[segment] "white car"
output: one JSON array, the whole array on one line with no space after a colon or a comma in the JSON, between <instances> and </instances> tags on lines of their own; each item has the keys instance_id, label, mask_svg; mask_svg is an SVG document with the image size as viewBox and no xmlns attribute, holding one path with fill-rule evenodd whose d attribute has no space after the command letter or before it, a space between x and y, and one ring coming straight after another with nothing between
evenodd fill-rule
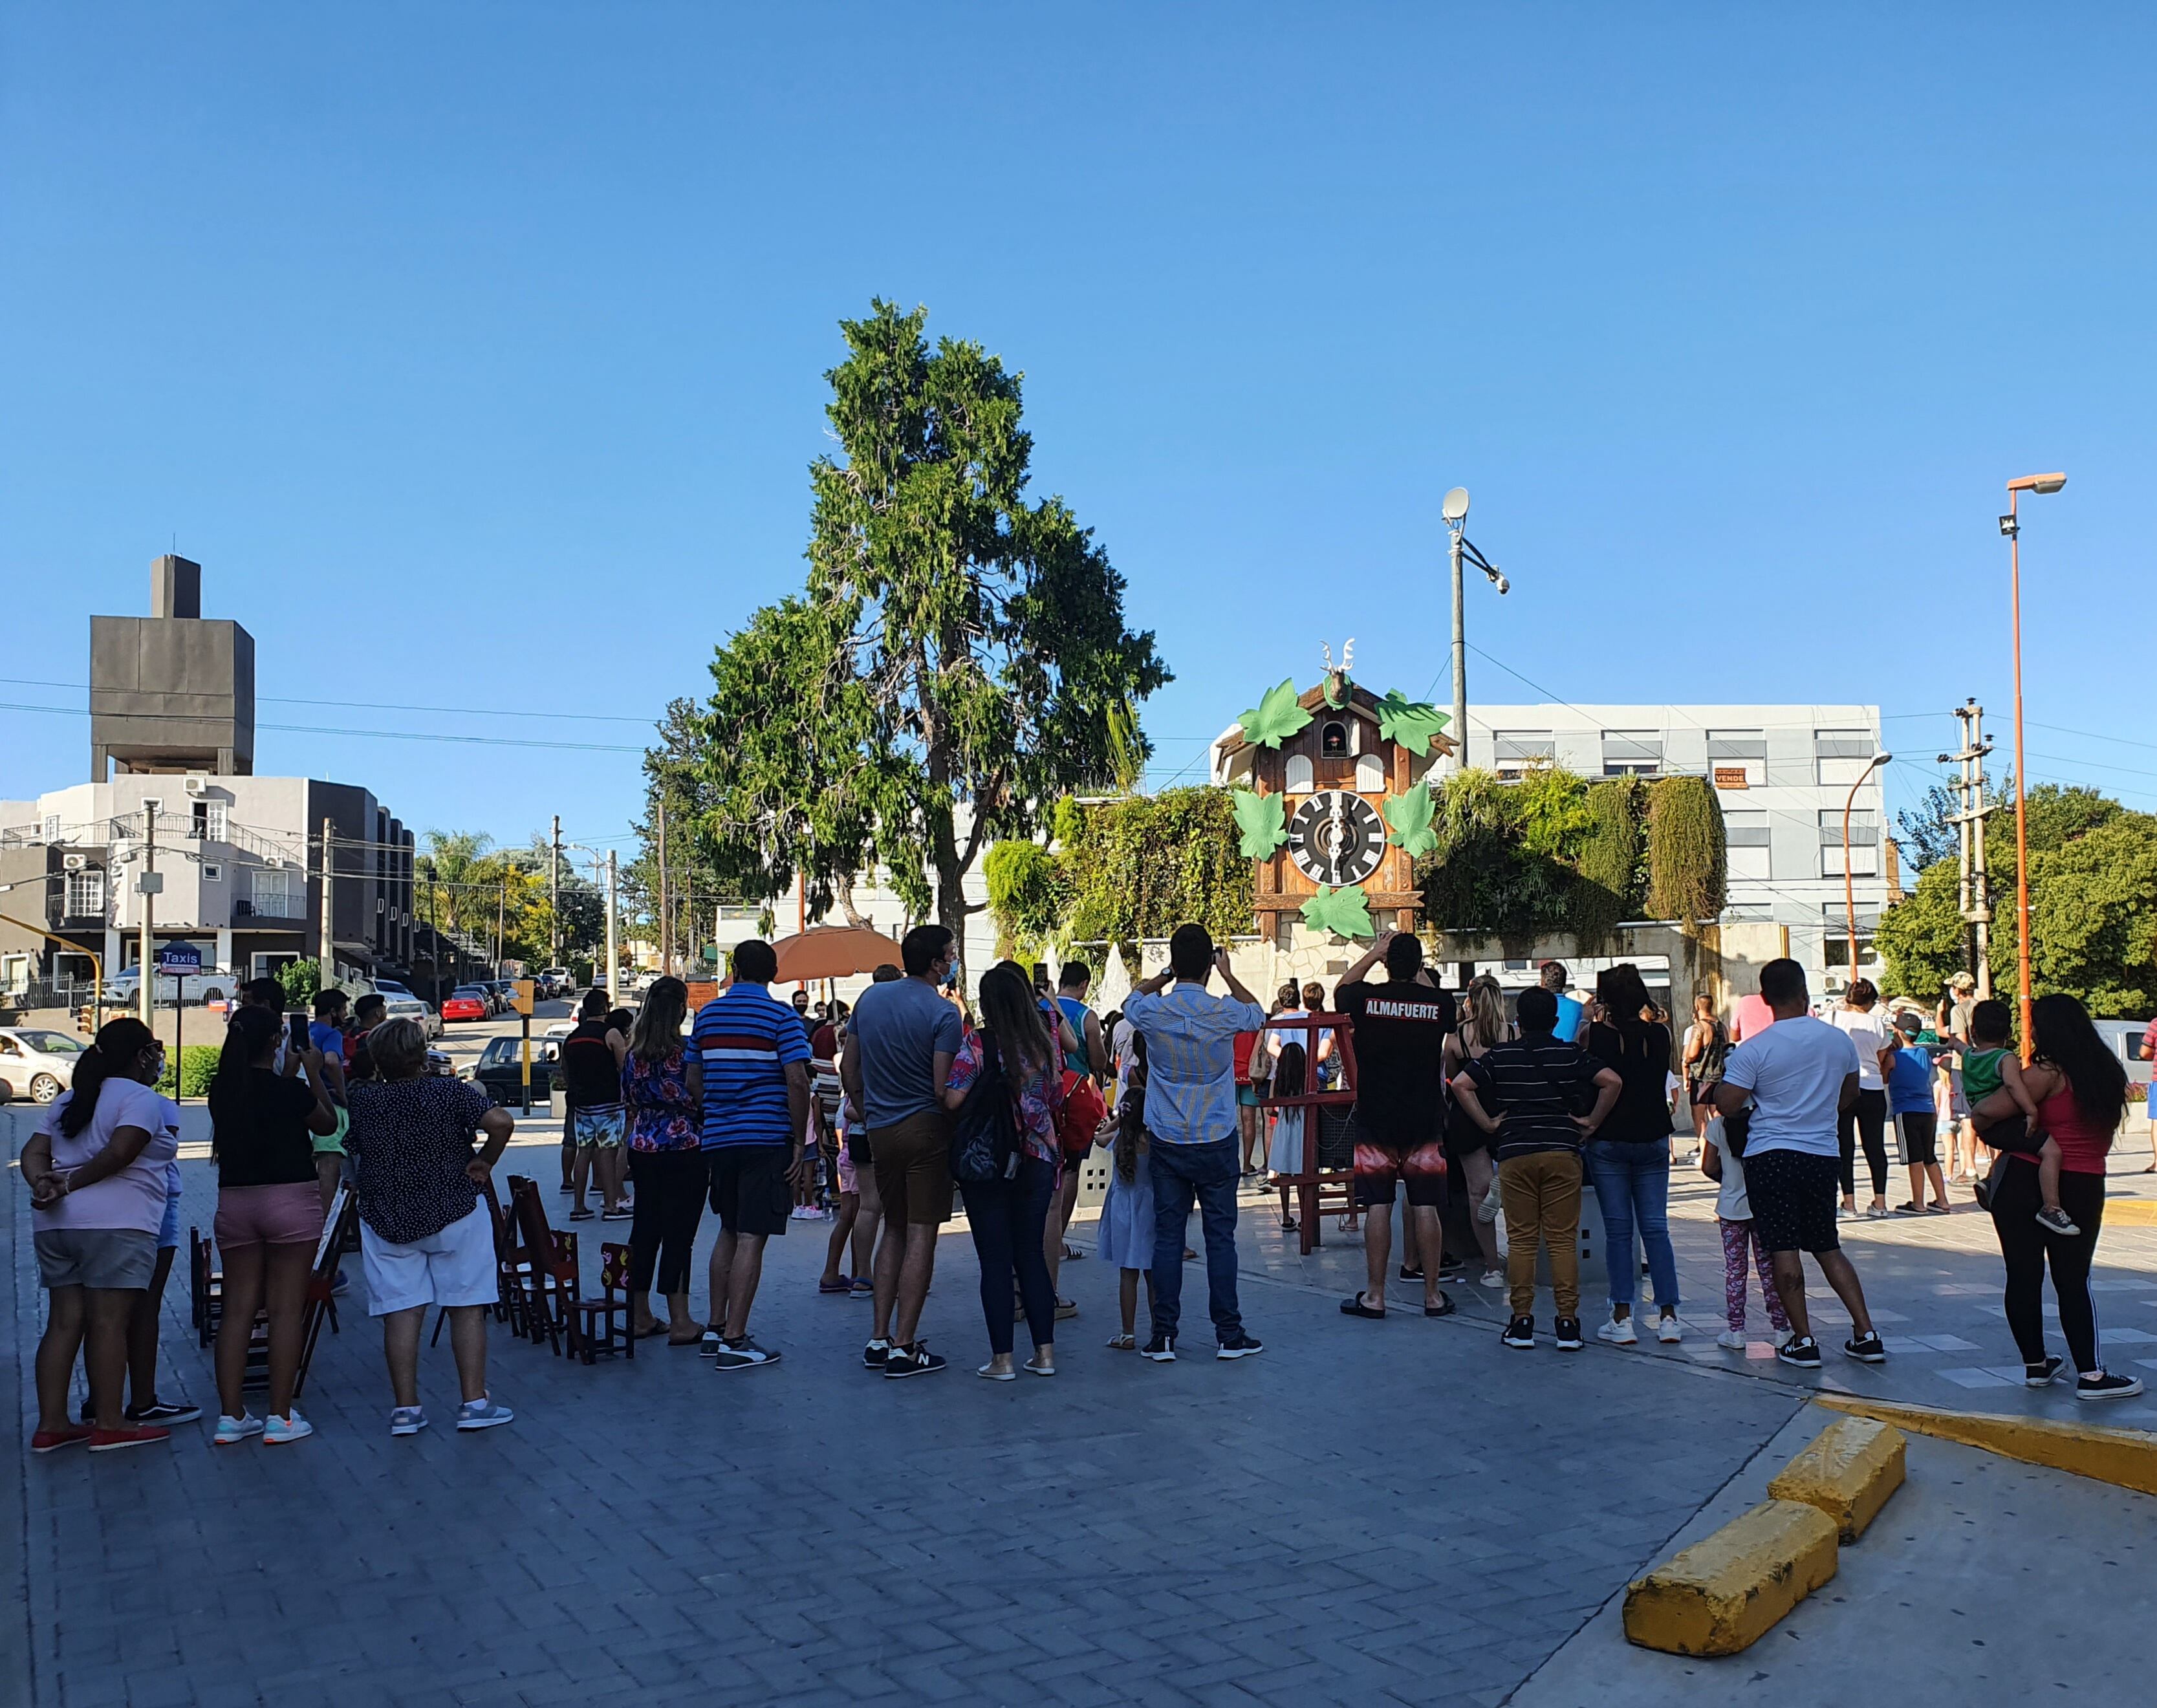
<instances>
[{"instance_id":1,"label":"white car","mask_svg":"<svg viewBox=\"0 0 2157 1708\"><path fill-rule=\"evenodd\" d=\"M157 974L154 995L159 1006L169 1006L178 1000L187 1004L221 1004L234 993L241 980L238 974L207 968L199 972ZM123 1009L134 1007L139 1001L140 975L137 968L129 967L105 980L104 998L106 1007Z\"/></svg>"},{"instance_id":2,"label":"white car","mask_svg":"<svg viewBox=\"0 0 2157 1708\"><path fill-rule=\"evenodd\" d=\"M441 1036L441 1023L438 1014L405 986L394 980L378 979L372 980L375 993L384 997L387 1018L409 1019L419 1022L430 1042Z\"/></svg>"},{"instance_id":3,"label":"white car","mask_svg":"<svg viewBox=\"0 0 2157 1708\"><path fill-rule=\"evenodd\" d=\"M40 1104L49 1104L70 1085L74 1068L85 1046L71 1035L44 1029L8 1027L0 1029L0 1082L11 1098L26 1098Z\"/></svg>"}]
</instances>

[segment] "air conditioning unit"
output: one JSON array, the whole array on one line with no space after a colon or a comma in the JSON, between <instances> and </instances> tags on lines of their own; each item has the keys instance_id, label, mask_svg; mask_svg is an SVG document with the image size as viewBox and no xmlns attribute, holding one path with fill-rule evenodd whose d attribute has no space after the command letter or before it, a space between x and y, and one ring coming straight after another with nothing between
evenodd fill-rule
<instances>
[{"instance_id":1,"label":"air conditioning unit","mask_svg":"<svg viewBox=\"0 0 2157 1708\"><path fill-rule=\"evenodd\" d=\"M64 871L70 872L84 871L89 864L87 857L80 853L69 853L63 856L62 866Z\"/></svg>"},{"instance_id":2,"label":"air conditioning unit","mask_svg":"<svg viewBox=\"0 0 2157 1708\"><path fill-rule=\"evenodd\" d=\"M193 798L202 798L207 795L209 780L206 773L189 773L185 777L183 785L185 795Z\"/></svg>"}]
</instances>

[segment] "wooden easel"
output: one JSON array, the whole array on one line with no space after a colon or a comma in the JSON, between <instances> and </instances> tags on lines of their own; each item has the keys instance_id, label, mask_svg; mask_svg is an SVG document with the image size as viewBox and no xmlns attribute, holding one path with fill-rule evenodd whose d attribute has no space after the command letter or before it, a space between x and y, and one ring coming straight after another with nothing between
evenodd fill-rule
<instances>
[{"instance_id":1,"label":"wooden easel","mask_svg":"<svg viewBox=\"0 0 2157 1708\"><path fill-rule=\"evenodd\" d=\"M302 1322L303 1338L293 1391L296 1398L303 1392L323 1320L327 1315L332 1335L340 1331L332 1292L341 1255L358 1228L356 1198L350 1186L340 1183L332 1201L317 1246L309 1280Z\"/></svg>"}]
</instances>

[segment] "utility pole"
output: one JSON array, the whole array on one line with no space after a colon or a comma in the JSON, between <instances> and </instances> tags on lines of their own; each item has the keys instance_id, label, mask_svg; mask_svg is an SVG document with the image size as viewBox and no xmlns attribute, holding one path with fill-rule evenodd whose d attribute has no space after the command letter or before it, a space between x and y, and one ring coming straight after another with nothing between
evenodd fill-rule
<instances>
[{"instance_id":1,"label":"utility pole","mask_svg":"<svg viewBox=\"0 0 2157 1708\"><path fill-rule=\"evenodd\" d=\"M334 982L333 903L334 898L334 850L332 819L326 815L322 821L321 918L318 936L319 988L327 990Z\"/></svg>"},{"instance_id":2,"label":"utility pole","mask_svg":"<svg viewBox=\"0 0 2157 1708\"><path fill-rule=\"evenodd\" d=\"M610 1007L620 1006L618 956L617 870L617 855L610 849L606 862L605 985L608 990Z\"/></svg>"},{"instance_id":3,"label":"utility pole","mask_svg":"<svg viewBox=\"0 0 2157 1708\"><path fill-rule=\"evenodd\" d=\"M666 826L666 806L663 786L657 798L658 929L659 949L662 972L671 975L673 971Z\"/></svg>"},{"instance_id":4,"label":"utility pole","mask_svg":"<svg viewBox=\"0 0 2157 1708\"><path fill-rule=\"evenodd\" d=\"M550 847L549 882L550 923L549 967L561 965L560 933L559 913L559 865L562 843L559 816L558 813L553 816Z\"/></svg>"},{"instance_id":5,"label":"utility pole","mask_svg":"<svg viewBox=\"0 0 2157 1708\"><path fill-rule=\"evenodd\" d=\"M494 944L494 972L499 976L505 938L506 918L506 874L498 879L497 918Z\"/></svg>"},{"instance_id":6,"label":"utility pole","mask_svg":"<svg viewBox=\"0 0 2157 1708\"><path fill-rule=\"evenodd\" d=\"M136 884L142 902L138 945L138 1016L146 1026L153 1026L157 977L152 938L152 918L155 896L162 890L162 877L156 870L156 821L162 810L162 800L145 799L142 803L144 822L143 867ZM178 1074L177 1053L174 1071Z\"/></svg>"},{"instance_id":7,"label":"utility pole","mask_svg":"<svg viewBox=\"0 0 2157 1708\"><path fill-rule=\"evenodd\" d=\"M1954 711L1962 731L1959 751L1941 758L1958 764L1957 790L1959 810L1952 820L1958 828L1959 908L1965 927L1965 955L1982 999L1993 995L1989 957L1991 909L1985 845L1986 800L1984 760L1992 749L1982 735L1983 707L1972 697Z\"/></svg>"}]
</instances>

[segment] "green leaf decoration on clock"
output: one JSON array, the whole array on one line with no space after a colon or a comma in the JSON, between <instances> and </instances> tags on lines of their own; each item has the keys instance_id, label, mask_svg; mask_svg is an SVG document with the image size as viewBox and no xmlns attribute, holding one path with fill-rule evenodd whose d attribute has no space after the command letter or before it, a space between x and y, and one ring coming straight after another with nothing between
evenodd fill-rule
<instances>
[{"instance_id":1,"label":"green leaf decoration on clock","mask_svg":"<svg viewBox=\"0 0 2157 1708\"><path fill-rule=\"evenodd\" d=\"M1312 721L1310 714L1300 706L1292 677L1265 692L1258 707L1243 712L1238 723L1244 738L1255 744L1278 749L1283 740L1304 728Z\"/></svg>"},{"instance_id":2,"label":"green leaf decoration on clock","mask_svg":"<svg viewBox=\"0 0 2157 1708\"><path fill-rule=\"evenodd\" d=\"M1331 887L1322 886L1304 903L1300 911L1303 920L1312 928L1349 938L1371 939L1376 934L1363 890L1359 887Z\"/></svg>"},{"instance_id":3,"label":"green leaf decoration on clock","mask_svg":"<svg viewBox=\"0 0 2157 1708\"><path fill-rule=\"evenodd\" d=\"M1414 857L1427 854L1437 846L1438 837L1432 826L1434 806L1427 783L1418 783L1412 790L1382 800L1382 810L1391 830L1387 841Z\"/></svg>"},{"instance_id":4,"label":"green leaf decoration on clock","mask_svg":"<svg viewBox=\"0 0 2157 1708\"><path fill-rule=\"evenodd\" d=\"M1428 757L1431 738L1443 730L1451 719L1429 702L1408 701L1396 690L1390 690L1377 706L1381 738L1398 741L1421 757Z\"/></svg>"},{"instance_id":5,"label":"green leaf decoration on clock","mask_svg":"<svg viewBox=\"0 0 2157 1708\"><path fill-rule=\"evenodd\" d=\"M1279 794L1261 795L1248 789L1234 789L1229 795L1240 837L1239 851L1245 858L1263 859L1269 857L1289 840L1284 821L1284 797Z\"/></svg>"}]
</instances>

